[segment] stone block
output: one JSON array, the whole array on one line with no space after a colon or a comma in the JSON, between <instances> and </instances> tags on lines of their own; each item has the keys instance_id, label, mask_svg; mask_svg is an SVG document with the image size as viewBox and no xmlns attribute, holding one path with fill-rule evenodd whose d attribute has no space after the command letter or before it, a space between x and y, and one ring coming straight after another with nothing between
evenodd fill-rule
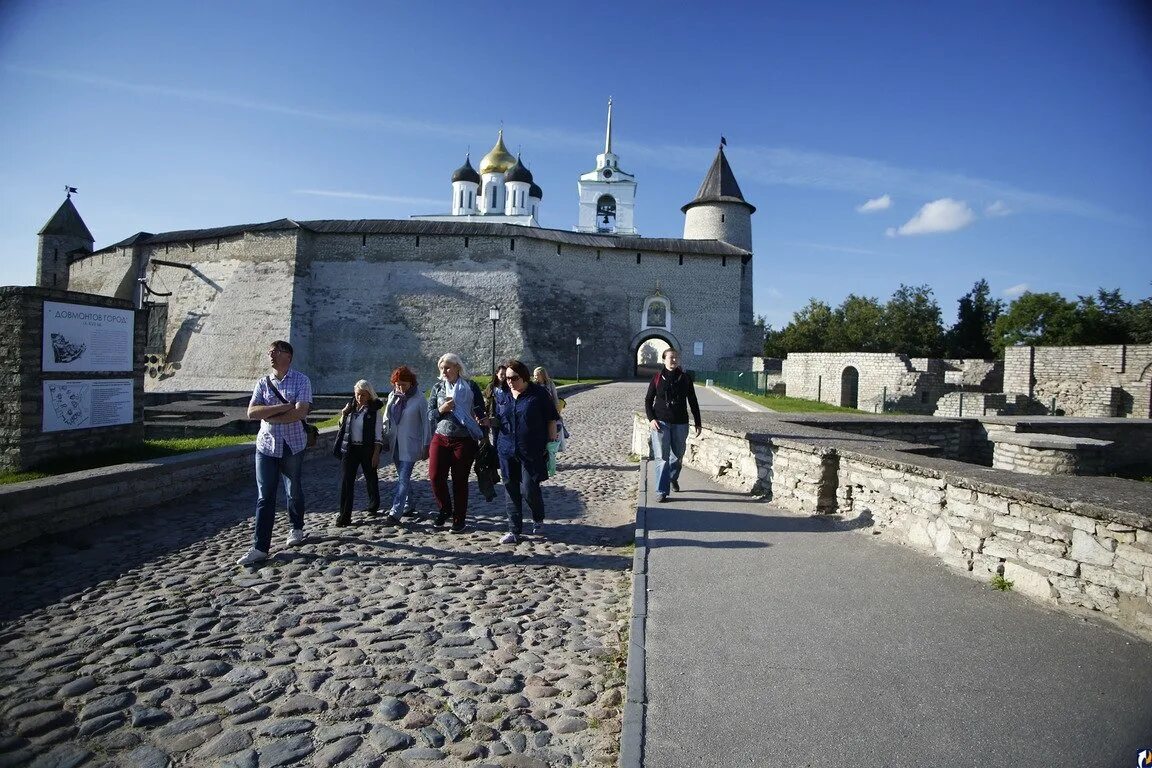
<instances>
[{"instance_id":1,"label":"stone block","mask_svg":"<svg viewBox=\"0 0 1152 768\"><path fill-rule=\"evenodd\" d=\"M1035 552L1053 557L1064 558L1068 552L1068 547L1066 543L1050 541L1042 538L1027 538L1020 548L1022 552L1026 550Z\"/></svg>"},{"instance_id":2,"label":"stone block","mask_svg":"<svg viewBox=\"0 0 1152 768\"><path fill-rule=\"evenodd\" d=\"M1069 557L1082 563L1107 567L1112 565L1115 557L1116 542L1109 540L1101 541L1093 536L1077 529L1073 534L1073 542Z\"/></svg>"},{"instance_id":3,"label":"stone block","mask_svg":"<svg viewBox=\"0 0 1152 768\"><path fill-rule=\"evenodd\" d=\"M999 528L1028 532L1030 529L1030 522L1008 515L1002 515L998 514L994 516L992 523Z\"/></svg>"},{"instance_id":4,"label":"stone block","mask_svg":"<svg viewBox=\"0 0 1152 768\"><path fill-rule=\"evenodd\" d=\"M1053 572L1072 577L1079 576L1079 563L1037 552L1022 549L1020 551L1020 558L1027 564Z\"/></svg>"},{"instance_id":5,"label":"stone block","mask_svg":"<svg viewBox=\"0 0 1152 768\"><path fill-rule=\"evenodd\" d=\"M1122 559L1141 566L1152 568L1152 551L1131 544L1121 543L1116 546L1115 553L1118 559Z\"/></svg>"},{"instance_id":6,"label":"stone block","mask_svg":"<svg viewBox=\"0 0 1152 768\"><path fill-rule=\"evenodd\" d=\"M1002 564L999 558L994 557L983 554L974 554L971 558L973 573L982 575L986 575L990 577L995 574L999 573Z\"/></svg>"},{"instance_id":7,"label":"stone block","mask_svg":"<svg viewBox=\"0 0 1152 768\"><path fill-rule=\"evenodd\" d=\"M1084 581L1116 589L1121 592L1131 595L1142 596L1148 594L1148 585L1143 581L1123 574L1111 568L1104 568L1086 564L1081 566L1080 575Z\"/></svg>"},{"instance_id":8,"label":"stone block","mask_svg":"<svg viewBox=\"0 0 1152 768\"><path fill-rule=\"evenodd\" d=\"M982 551L983 539L970 533L953 529L952 534L963 548L974 553L979 553Z\"/></svg>"},{"instance_id":9,"label":"stone block","mask_svg":"<svg viewBox=\"0 0 1152 768\"><path fill-rule=\"evenodd\" d=\"M1065 526L1091 534L1095 533L1096 523L1094 520L1078 515L1062 512L1053 512L1052 519L1056 524Z\"/></svg>"},{"instance_id":10,"label":"stone block","mask_svg":"<svg viewBox=\"0 0 1152 768\"><path fill-rule=\"evenodd\" d=\"M1004 567L1004 578L1012 583L1012 590L1039 600L1053 602L1058 595L1045 574L1013 562L1005 562Z\"/></svg>"},{"instance_id":11,"label":"stone block","mask_svg":"<svg viewBox=\"0 0 1152 768\"><path fill-rule=\"evenodd\" d=\"M909 526L905 536L905 540L909 546L925 551L930 551L934 549L934 540L926 524L920 521L913 521Z\"/></svg>"},{"instance_id":12,"label":"stone block","mask_svg":"<svg viewBox=\"0 0 1152 768\"><path fill-rule=\"evenodd\" d=\"M985 556L1003 559L1013 559L1018 558L1019 553L1017 548L999 540L999 538L994 538L990 539L985 539L983 545L981 552Z\"/></svg>"},{"instance_id":13,"label":"stone block","mask_svg":"<svg viewBox=\"0 0 1152 768\"><path fill-rule=\"evenodd\" d=\"M1072 530L1066 527L1039 522L1031 522L1029 528L1030 532L1036 535L1062 542L1071 542L1072 538Z\"/></svg>"}]
</instances>

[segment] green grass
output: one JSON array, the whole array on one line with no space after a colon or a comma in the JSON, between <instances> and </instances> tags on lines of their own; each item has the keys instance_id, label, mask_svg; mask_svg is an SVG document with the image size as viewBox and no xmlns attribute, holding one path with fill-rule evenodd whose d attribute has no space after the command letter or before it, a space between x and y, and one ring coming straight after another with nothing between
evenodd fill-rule
<instances>
[{"instance_id":1,"label":"green grass","mask_svg":"<svg viewBox=\"0 0 1152 768\"><path fill-rule=\"evenodd\" d=\"M1013 582L1004 578L1004 576L1000 574L995 574L991 580L991 586L996 589L1002 591L1010 591L1013 586Z\"/></svg>"},{"instance_id":2,"label":"green grass","mask_svg":"<svg viewBox=\"0 0 1152 768\"><path fill-rule=\"evenodd\" d=\"M725 391L779 412L794 413L819 413L823 412L859 414L863 412L856 409L841 407L822 402L777 395L761 395L730 389L726 387L718 387Z\"/></svg>"},{"instance_id":3,"label":"green grass","mask_svg":"<svg viewBox=\"0 0 1152 768\"><path fill-rule=\"evenodd\" d=\"M147 440L136 446L123 448L99 454L58 461L43 465L32 471L6 473L0 474L0 484L10 484L105 466L142 461L222 447L254 442L255 435L235 435L194 438L182 438L158 440Z\"/></svg>"}]
</instances>

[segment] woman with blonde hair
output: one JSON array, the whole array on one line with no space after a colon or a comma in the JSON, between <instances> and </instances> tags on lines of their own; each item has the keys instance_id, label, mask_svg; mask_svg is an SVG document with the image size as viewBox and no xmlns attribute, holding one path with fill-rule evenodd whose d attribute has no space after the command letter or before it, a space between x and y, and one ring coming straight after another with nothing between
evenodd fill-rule
<instances>
[{"instance_id":1,"label":"woman with blonde hair","mask_svg":"<svg viewBox=\"0 0 1152 768\"><path fill-rule=\"evenodd\" d=\"M433 387L428 400L428 420L433 430L429 451L429 476L438 509L435 525L440 527L451 517L453 534L464 532L467 512L469 475L477 450L477 442L484 437L482 423L486 424L483 395L478 385L467 378L463 363L457 354L448 353L441 356L437 365L441 377ZM451 492L449 488L449 476L451 476Z\"/></svg>"},{"instance_id":2,"label":"woman with blonde hair","mask_svg":"<svg viewBox=\"0 0 1152 768\"><path fill-rule=\"evenodd\" d=\"M558 410L559 410L559 398L556 387L545 368L538 366L533 371L533 381L547 390Z\"/></svg>"},{"instance_id":3,"label":"woman with blonde hair","mask_svg":"<svg viewBox=\"0 0 1152 768\"><path fill-rule=\"evenodd\" d=\"M428 458L429 444L431 437L430 424L421 403L417 404L410 402L420 397L416 375L408 366L401 365L392 372L391 379L393 390L389 395L384 411L384 421L388 444L397 473L397 479L392 506L385 521L398 525L403 514L413 508L410 496L411 476L415 463Z\"/></svg>"},{"instance_id":4,"label":"woman with blonde hair","mask_svg":"<svg viewBox=\"0 0 1152 768\"><path fill-rule=\"evenodd\" d=\"M354 407L343 418L338 438L338 451L341 455L342 473L340 496L340 509L336 522L337 527L350 525L357 467L362 471L367 488L368 498L367 514L372 515L378 511L380 503L378 474L379 458L383 446L382 421L376 405L378 399L370 383L362 379L354 384Z\"/></svg>"}]
</instances>

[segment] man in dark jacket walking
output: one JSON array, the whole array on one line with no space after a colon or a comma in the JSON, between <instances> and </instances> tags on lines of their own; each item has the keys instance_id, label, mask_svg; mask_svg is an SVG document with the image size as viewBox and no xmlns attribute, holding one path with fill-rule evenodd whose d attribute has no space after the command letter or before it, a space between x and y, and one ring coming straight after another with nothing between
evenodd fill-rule
<instances>
[{"instance_id":1,"label":"man in dark jacket walking","mask_svg":"<svg viewBox=\"0 0 1152 768\"><path fill-rule=\"evenodd\" d=\"M688 412L690 407L697 437L701 432L701 417L692 379L680 368L678 351L670 347L662 355L664 369L650 382L645 399L645 411L650 423L650 436L657 480L657 500L664 503L671 489L679 491L678 479L681 469L689 428Z\"/></svg>"}]
</instances>

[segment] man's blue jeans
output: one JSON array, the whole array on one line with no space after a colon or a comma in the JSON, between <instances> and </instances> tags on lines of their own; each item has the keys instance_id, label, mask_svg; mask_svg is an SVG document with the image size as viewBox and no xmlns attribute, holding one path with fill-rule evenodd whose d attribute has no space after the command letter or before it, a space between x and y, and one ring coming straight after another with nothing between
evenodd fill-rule
<instances>
[{"instance_id":1,"label":"man's blue jeans","mask_svg":"<svg viewBox=\"0 0 1152 768\"><path fill-rule=\"evenodd\" d=\"M669 495L671 482L679 480L690 424L671 424L659 421L660 431L650 431L652 452L657 483L657 495Z\"/></svg>"},{"instance_id":2,"label":"man's blue jeans","mask_svg":"<svg viewBox=\"0 0 1152 768\"><path fill-rule=\"evenodd\" d=\"M257 451L255 458L255 470L258 493L253 547L263 552L269 552L277 503L277 481L283 482L290 521L292 529L303 529L305 501L301 480L303 452L293 454L286 444L283 457L268 456Z\"/></svg>"},{"instance_id":3,"label":"man's blue jeans","mask_svg":"<svg viewBox=\"0 0 1152 768\"><path fill-rule=\"evenodd\" d=\"M390 512L393 517L400 517L409 503L409 498L411 486L411 476L416 461L402 461L394 457L393 462L397 472L397 480L394 492L394 497Z\"/></svg>"}]
</instances>

